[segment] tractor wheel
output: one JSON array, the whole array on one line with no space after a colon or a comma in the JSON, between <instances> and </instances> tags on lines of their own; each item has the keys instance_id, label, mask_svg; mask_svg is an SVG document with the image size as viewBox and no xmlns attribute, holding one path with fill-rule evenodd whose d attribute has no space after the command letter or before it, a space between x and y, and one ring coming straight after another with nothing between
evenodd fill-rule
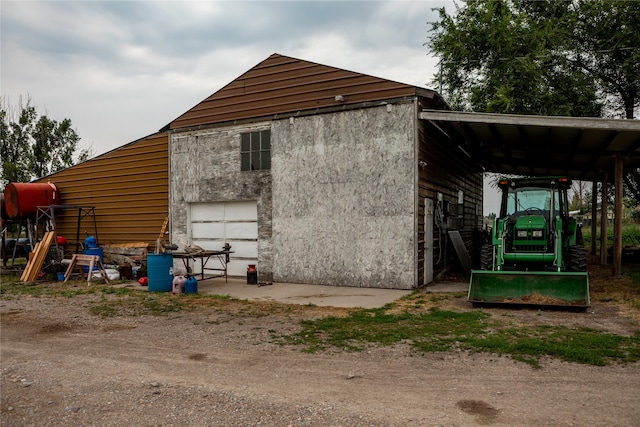
<instances>
[{"instance_id":1,"label":"tractor wheel","mask_svg":"<svg viewBox=\"0 0 640 427\"><path fill-rule=\"evenodd\" d=\"M493 246L489 244L486 244L481 247L480 262L480 270L493 270Z\"/></svg>"},{"instance_id":2,"label":"tractor wheel","mask_svg":"<svg viewBox=\"0 0 640 427\"><path fill-rule=\"evenodd\" d=\"M577 245L569 247L569 256L568 271L575 272L583 272L587 270L587 261L586 250L583 245Z\"/></svg>"},{"instance_id":3,"label":"tractor wheel","mask_svg":"<svg viewBox=\"0 0 640 427\"><path fill-rule=\"evenodd\" d=\"M576 233L576 245L583 246L584 246L584 240L582 232L582 227L578 227Z\"/></svg>"}]
</instances>

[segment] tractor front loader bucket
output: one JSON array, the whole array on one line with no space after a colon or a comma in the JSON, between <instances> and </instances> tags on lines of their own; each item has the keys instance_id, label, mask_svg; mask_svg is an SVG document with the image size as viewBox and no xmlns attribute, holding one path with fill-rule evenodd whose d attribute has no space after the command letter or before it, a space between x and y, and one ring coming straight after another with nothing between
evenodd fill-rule
<instances>
[{"instance_id":1,"label":"tractor front loader bucket","mask_svg":"<svg viewBox=\"0 0 640 427\"><path fill-rule=\"evenodd\" d=\"M468 300L475 304L495 304L557 306L576 308L586 308L590 306L590 302L588 276L586 272L553 272L531 271L503 271L473 270L469 287Z\"/></svg>"}]
</instances>

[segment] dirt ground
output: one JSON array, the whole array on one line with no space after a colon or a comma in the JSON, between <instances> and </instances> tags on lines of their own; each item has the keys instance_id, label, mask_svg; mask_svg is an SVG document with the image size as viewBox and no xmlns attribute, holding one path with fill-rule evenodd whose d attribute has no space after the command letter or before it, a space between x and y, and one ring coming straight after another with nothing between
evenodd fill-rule
<instances>
[{"instance_id":1,"label":"dirt ground","mask_svg":"<svg viewBox=\"0 0 640 427\"><path fill-rule=\"evenodd\" d=\"M404 345L371 349L364 352L328 351L312 354L274 342L273 335L296 332L302 319L344 313L344 309L303 306L290 310L275 310L267 316L242 315L239 302L227 301L224 307L202 307L161 317L142 315L103 318L89 314L89 305L100 296L88 295L69 298L36 298L25 296L0 301L1 340L0 425L6 426L459 426L640 426L640 363L599 367L543 359L540 370L502 356L452 351L445 353L419 353ZM586 312L490 309L493 316L512 316L514 321L587 326L627 335L637 329L637 323L614 306L598 302ZM467 309L465 300L457 299L452 308Z\"/></svg>"}]
</instances>

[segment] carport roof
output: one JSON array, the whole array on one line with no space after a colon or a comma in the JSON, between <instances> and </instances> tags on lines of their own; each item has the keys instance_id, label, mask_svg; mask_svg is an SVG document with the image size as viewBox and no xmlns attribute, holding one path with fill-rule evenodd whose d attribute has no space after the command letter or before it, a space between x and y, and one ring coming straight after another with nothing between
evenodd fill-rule
<instances>
[{"instance_id":1,"label":"carport roof","mask_svg":"<svg viewBox=\"0 0 640 427\"><path fill-rule=\"evenodd\" d=\"M514 115L431 110L423 110L420 114L420 119L428 122L480 163L489 172L520 175L551 176L559 175L582 180L601 180L603 172L613 175L616 154L621 153L624 173L640 167L640 121L634 120Z\"/></svg>"}]
</instances>

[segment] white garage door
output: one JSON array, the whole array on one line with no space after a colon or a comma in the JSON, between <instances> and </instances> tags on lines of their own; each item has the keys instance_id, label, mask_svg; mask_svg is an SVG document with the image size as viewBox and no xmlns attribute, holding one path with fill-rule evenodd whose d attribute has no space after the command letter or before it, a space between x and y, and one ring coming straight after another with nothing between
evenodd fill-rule
<instances>
[{"instance_id":1,"label":"white garage door","mask_svg":"<svg viewBox=\"0 0 640 427\"><path fill-rule=\"evenodd\" d=\"M240 202L191 203L191 239L193 244L208 250L222 250L226 242L230 245L232 252L228 266L228 276L246 276L247 266L252 263L257 265L258 253L257 245L258 237L257 214L257 201L244 201ZM207 266L212 268L217 261L213 257ZM193 273L199 272L199 266Z\"/></svg>"}]
</instances>

